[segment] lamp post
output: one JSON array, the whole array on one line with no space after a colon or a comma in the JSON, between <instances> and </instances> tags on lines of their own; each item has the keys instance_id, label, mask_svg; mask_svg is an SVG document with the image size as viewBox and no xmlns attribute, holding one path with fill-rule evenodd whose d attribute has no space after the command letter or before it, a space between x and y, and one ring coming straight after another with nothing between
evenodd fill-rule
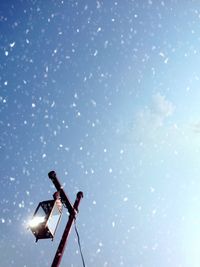
<instances>
[{"instance_id":1,"label":"lamp post","mask_svg":"<svg viewBox=\"0 0 200 267\"><path fill-rule=\"evenodd\" d=\"M76 199L73 206L72 206L59 181L54 171L51 171L48 175L49 177L52 181L58 192L60 192L61 200L63 204L68 210L69 214L69 218L64 231L59 245L53 261L51 267L58 267L60 264L64 251L68 236L73 222L78 211L78 207L81 199L83 197L83 193L78 191Z\"/></svg>"},{"instance_id":2,"label":"lamp post","mask_svg":"<svg viewBox=\"0 0 200 267\"><path fill-rule=\"evenodd\" d=\"M57 190L54 194L54 200L51 200L40 202L35 212L32 220L29 225L30 228L36 238L36 242L39 239L49 238L53 238L61 217L62 209L62 205L67 208L69 213L69 217L59 245L57 250L53 261L51 267L59 267L64 251L71 227L73 222L76 218L77 213L80 202L83 197L83 193L78 191L73 207L69 200L58 179L56 175L55 171L50 171L48 175Z\"/></svg>"}]
</instances>

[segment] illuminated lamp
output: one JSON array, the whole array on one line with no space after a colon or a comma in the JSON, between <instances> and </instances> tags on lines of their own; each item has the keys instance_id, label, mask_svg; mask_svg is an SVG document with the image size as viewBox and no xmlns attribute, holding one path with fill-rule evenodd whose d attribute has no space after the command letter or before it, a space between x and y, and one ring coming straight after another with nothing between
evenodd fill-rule
<instances>
[{"instance_id":1,"label":"illuminated lamp","mask_svg":"<svg viewBox=\"0 0 200 267\"><path fill-rule=\"evenodd\" d=\"M39 203L35 211L32 219L29 223L29 227L32 232L36 238L36 242L40 239L46 239L50 238L53 240L57 228L61 218L62 212L62 205L61 200L57 197L56 199L52 200L43 201ZM58 191L54 195L58 196Z\"/></svg>"}]
</instances>

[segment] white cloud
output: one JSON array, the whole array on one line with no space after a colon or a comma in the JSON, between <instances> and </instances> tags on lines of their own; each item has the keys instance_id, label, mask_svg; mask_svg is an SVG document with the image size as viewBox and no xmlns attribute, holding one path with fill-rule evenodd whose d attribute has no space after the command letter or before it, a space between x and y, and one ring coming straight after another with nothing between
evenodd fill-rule
<instances>
[{"instance_id":1,"label":"white cloud","mask_svg":"<svg viewBox=\"0 0 200 267\"><path fill-rule=\"evenodd\" d=\"M175 106L162 95L160 93L156 93L158 94L153 95L153 108L152 112L156 113L155 114L164 118L172 115L175 109Z\"/></svg>"},{"instance_id":2,"label":"white cloud","mask_svg":"<svg viewBox=\"0 0 200 267\"><path fill-rule=\"evenodd\" d=\"M162 95L158 93L154 95L153 94L152 101L149 106L146 107L141 109L136 115L136 125L137 129L139 126L141 132L142 129L143 130L145 134L146 133L153 131L163 126L164 123L167 118L172 115L175 109L175 106Z\"/></svg>"},{"instance_id":3,"label":"white cloud","mask_svg":"<svg viewBox=\"0 0 200 267\"><path fill-rule=\"evenodd\" d=\"M171 142L169 136L173 135L173 136L177 134L178 130L174 128L174 122L169 120L170 116L174 115L175 106L172 102L168 100L165 96L159 93L155 93L151 98L148 105L144 106L144 105L140 107L132 117L127 120L122 119L118 122L117 133L127 142L134 145L141 144L145 146L148 145L157 145L161 144L164 145L168 142Z\"/></svg>"}]
</instances>

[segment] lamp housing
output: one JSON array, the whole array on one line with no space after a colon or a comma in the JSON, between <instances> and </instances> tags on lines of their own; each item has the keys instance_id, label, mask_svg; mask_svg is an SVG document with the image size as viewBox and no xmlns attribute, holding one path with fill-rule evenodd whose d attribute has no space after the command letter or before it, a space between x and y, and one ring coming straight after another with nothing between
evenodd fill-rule
<instances>
[{"instance_id":1,"label":"lamp housing","mask_svg":"<svg viewBox=\"0 0 200 267\"><path fill-rule=\"evenodd\" d=\"M36 242L40 239L46 239L50 238L53 240L56 231L61 218L62 212L62 204L60 199L56 199L52 200L48 200L40 202L37 207L35 211L32 219L29 223L29 227L32 232L36 238Z\"/></svg>"}]
</instances>

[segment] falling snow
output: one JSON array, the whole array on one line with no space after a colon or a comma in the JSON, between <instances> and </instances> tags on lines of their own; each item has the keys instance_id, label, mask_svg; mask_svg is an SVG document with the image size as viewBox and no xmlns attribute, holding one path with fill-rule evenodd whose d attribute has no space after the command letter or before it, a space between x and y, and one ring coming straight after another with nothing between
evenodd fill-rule
<instances>
[{"instance_id":1,"label":"falling snow","mask_svg":"<svg viewBox=\"0 0 200 267\"><path fill-rule=\"evenodd\" d=\"M200 50L200 9L198 1L164 0L102 1L58 1L12 0L0 2L1 43L0 50L0 128L1 196L0 237L1 266L21 266L25 267L50 266L68 216L65 208L55 241L42 240L36 245L32 234L27 225L40 201L52 199L56 189L47 175L50 170L55 170L72 204L79 189L85 193L77 215L77 225L87 266L121 267L195 267L200 266L199 248L200 224L200 161L199 137L200 131L200 74L199 70ZM75 233L72 229L66 252L60 266L80 266L80 254Z\"/></svg>"}]
</instances>

